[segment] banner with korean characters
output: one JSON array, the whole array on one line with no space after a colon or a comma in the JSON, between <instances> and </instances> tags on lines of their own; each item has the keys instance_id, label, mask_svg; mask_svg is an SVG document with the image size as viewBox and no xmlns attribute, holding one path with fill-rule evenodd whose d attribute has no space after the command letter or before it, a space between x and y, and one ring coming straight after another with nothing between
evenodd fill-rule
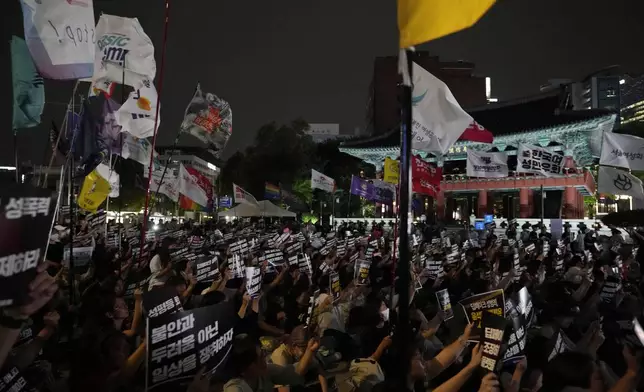
<instances>
[{"instance_id":1,"label":"banner with korean characters","mask_svg":"<svg viewBox=\"0 0 644 392\"><path fill-rule=\"evenodd\" d=\"M443 313L445 321L452 319L454 316L453 308L452 307L449 294L448 289L444 289L436 292L436 296L440 307L440 309Z\"/></svg>"},{"instance_id":2,"label":"banner with korean characters","mask_svg":"<svg viewBox=\"0 0 644 392\"><path fill-rule=\"evenodd\" d=\"M38 188L29 185L9 183L4 185L0 191L0 233L2 233L0 243L0 307L23 304L28 292L27 286L36 277L36 267L45 257L45 248L48 243L54 215L55 200L52 196L52 192L46 189Z\"/></svg>"},{"instance_id":3,"label":"banner with korean characters","mask_svg":"<svg viewBox=\"0 0 644 392\"><path fill-rule=\"evenodd\" d=\"M199 282L208 282L219 281L221 278L221 273L219 269L218 255L208 256L200 261L197 262L195 267L197 280Z\"/></svg>"},{"instance_id":4,"label":"banner with korean characters","mask_svg":"<svg viewBox=\"0 0 644 392\"><path fill-rule=\"evenodd\" d=\"M481 339L481 343L482 357L480 367L492 372L496 371L496 365L500 356L506 324L506 319L503 317L486 311L482 316Z\"/></svg>"},{"instance_id":5,"label":"banner with korean characters","mask_svg":"<svg viewBox=\"0 0 644 392\"><path fill-rule=\"evenodd\" d=\"M212 306L160 316L148 320L146 339L147 348L146 391L170 391L185 390L201 367L206 367L205 373L217 376L223 368L232 348L233 338L233 329L236 317L232 302L228 301Z\"/></svg>"},{"instance_id":6,"label":"banner with korean characters","mask_svg":"<svg viewBox=\"0 0 644 392\"><path fill-rule=\"evenodd\" d=\"M0 375L0 392L35 392L39 390L32 387L28 381L25 377L19 370L17 367L13 366L14 367L5 367Z\"/></svg>"},{"instance_id":7,"label":"banner with korean characters","mask_svg":"<svg viewBox=\"0 0 644 392\"><path fill-rule=\"evenodd\" d=\"M487 312L492 313L498 316L505 317L504 313L505 307L504 291L501 289L474 295L464 299L459 302L463 309L469 323L475 323L470 336L470 341L476 342L480 341L483 312Z\"/></svg>"},{"instance_id":8,"label":"banner with korean characters","mask_svg":"<svg viewBox=\"0 0 644 392\"><path fill-rule=\"evenodd\" d=\"M143 307L148 318L152 318L161 316L167 313L172 313L183 310L180 300L174 287L159 287L161 288L156 288L143 294Z\"/></svg>"},{"instance_id":9,"label":"banner with korean characters","mask_svg":"<svg viewBox=\"0 0 644 392\"><path fill-rule=\"evenodd\" d=\"M562 174L564 156L560 154L550 151L549 149L537 146L525 144L520 144L517 153L517 167L516 171L519 173L529 173L546 176L547 177L558 176Z\"/></svg>"}]
</instances>

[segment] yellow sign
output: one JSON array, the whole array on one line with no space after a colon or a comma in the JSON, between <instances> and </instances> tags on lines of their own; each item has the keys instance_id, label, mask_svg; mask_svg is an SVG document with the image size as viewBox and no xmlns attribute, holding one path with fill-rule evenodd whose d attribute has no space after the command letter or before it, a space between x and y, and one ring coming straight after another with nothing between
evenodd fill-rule
<instances>
[{"instance_id":1,"label":"yellow sign","mask_svg":"<svg viewBox=\"0 0 644 392\"><path fill-rule=\"evenodd\" d=\"M95 169L85 179L78 198L78 206L84 210L91 212L96 212L101 204L105 201L111 190L109 182L99 175Z\"/></svg>"},{"instance_id":2,"label":"yellow sign","mask_svg":"<svg viewBox=\"0 0 644 392\"><path fill-rule=\"evenodd\" d=\"M470 27L476 23L488 10L495 2L495 0L398 0L398 25L400 33L400 48L407 48L445 36Z\"/></svg>"},{"instance_id":3,"label":"yellow sign","mask_svg":"<svg viewBox=\"0 0 644 392\"><path fill-rule=\"evenodd\" d=\"M388 157L386 157L384 165L384 181L388 183L394 184L398 184L399 180L399 162Z\"/></svg>"}]
</instances>

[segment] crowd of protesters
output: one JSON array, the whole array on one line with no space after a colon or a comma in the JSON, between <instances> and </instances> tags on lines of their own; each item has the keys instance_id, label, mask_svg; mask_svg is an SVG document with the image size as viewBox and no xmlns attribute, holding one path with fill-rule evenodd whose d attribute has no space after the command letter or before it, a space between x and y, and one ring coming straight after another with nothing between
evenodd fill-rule
<instances>
[{"instance_id":1,"label":"crowd of protesters","mask_svg":"<svg viewBox=\"0 0 644 392\"><path fill-rule=\"evenodd\" d=\"M19 307L3 307L0 322L0 392L24 390L86 392L154 390L164 386L151 384L148 375L152 309L146 309L143 296L171 288L178 299L177 310L187 313L229 304L235 313L219 321L232 323L233 336L229 349L217 364L203 360L175 390L240 392L263 391L401 391L397 370L404 366L407 390L456 391L632 391L642 387L643 332L638 329L644 305L641 265L643 237L636 231L614 231L611 238L583 226L573 235L568 225L556 239L545 227L525 225L521 227L511 222L501 230L489 225L483 230L448 230L422 223L412 230L410 270L400 270L392 226L357 223L331 228L291 222L237 221L230 223L161 223L142 238L139 227L123 227L110 222L93 225L94 216L80 217L70 231L63 222L50 243L45 261L39 265L37 277L28 285L28 301ZM508 321L492 370L487 367L491 351L481 336L476 336L477 321L467 314L463 301L481 294L502 292L502 314ZM402 347L395 332L400 306L409 306L408 347ZM91 244L91 257L85 263L64 252L72 236L76 248ZM258 290L242 271L248 267L260 268L261 284ZM215 267L204 280L195 263L204 259L213 260ZM400 290L410 290L410 304L399 303ZM400 287L400 274L410 274L410 287ZM531 311L516 306L530 297ZM236 248L241 239L249 241L247 248Z\"/></svg>"}]
</instances>

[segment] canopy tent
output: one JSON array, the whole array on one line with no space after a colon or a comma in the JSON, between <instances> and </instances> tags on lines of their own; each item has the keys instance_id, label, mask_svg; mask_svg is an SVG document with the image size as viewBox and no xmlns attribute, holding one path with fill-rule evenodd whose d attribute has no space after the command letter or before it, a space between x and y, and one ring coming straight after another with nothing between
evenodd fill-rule
<instances>
[{"instance_id":1,"label":"canopy tent","mask_svg":"<svg viewBox=\"0 0 644 392\"><path fill-rule=\"evenodd\" d=\"M266 200L259 201L257 206L246 204L240 204L229 210L218 213L218 217L292 217L296 217L295 213L281 208Z\"/></svg>"}]
</instances>

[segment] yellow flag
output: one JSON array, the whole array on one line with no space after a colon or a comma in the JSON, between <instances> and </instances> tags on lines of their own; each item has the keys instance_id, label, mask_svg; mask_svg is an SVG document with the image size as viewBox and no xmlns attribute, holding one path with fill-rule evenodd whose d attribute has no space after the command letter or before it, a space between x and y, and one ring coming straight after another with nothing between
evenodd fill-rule
<instances>
[{"instance_id":1,"label":"yellow flag","mask_svg":"<svg viewBox=\"0 0 644 392\"><path fill-rule=\"evenodd\" d=\"M78 200L78 206L84 210L91 212L96 212L98 208L105 200L109 194L111 189L109 182L99 175L97 171L95 170L85 178Z\"/></svg>"},{"instance_id":2,"label":"yellow flag","mask_svg":"<svg viewBox=\"0 0 644 392\"><path fill-rule=\"evenodd\" d=\"M384 181L388 183L394 184L398 184L399 180L399 162L386 156L384 166Z\"/></svg>"},{"instance_id":3,"label":"yellow flag","mask_svg":"<svg viewBox=\"0 0 644 392\"><path fill-rule=\"evenodd\" d=\"M439 38L470 27L476 23L496 1L494 0L398 0L398 25L400 33L400 48L406 48Z\"/></svg>"}]
</instances>

